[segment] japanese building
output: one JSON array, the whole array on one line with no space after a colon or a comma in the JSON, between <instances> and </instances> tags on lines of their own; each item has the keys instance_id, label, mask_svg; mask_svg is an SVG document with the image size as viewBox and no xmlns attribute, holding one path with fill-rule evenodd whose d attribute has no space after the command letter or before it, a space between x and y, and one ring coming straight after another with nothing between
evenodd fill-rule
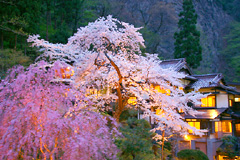
<instances>
[{"instance_id":1,"label":"japanese building","mask_svg":"<svg viewBox=\"0 0 240 160\"><path fill-rule=\"evenodd\" d=\"M240 84L236 83L231 83L227 84L224 79L223 75L221 73L200 75L194 75L186 63L185 59L175 59L171 60L167 60L163 61L160 65L164 68L172 69L176 71L185 73L187 75L182 81L184 87L184 91L188 92L196 89L203 94L207 94L206 98L201 99L202 105L198 106L191 104L193 108L204 113L195 117L181 113L185 120L189 125L198 129L205 129L206 131L204 136L199 136L193 135L191 130L188 130L189 134L182 137L177 137L177 152L183 149L197 149L203 151L207 155L210 160L220 160L224 159L223 156L218 154L217 150L222 144L221 138L226 135L230 135L240 137Z\"/></svg>"}]
</instances>

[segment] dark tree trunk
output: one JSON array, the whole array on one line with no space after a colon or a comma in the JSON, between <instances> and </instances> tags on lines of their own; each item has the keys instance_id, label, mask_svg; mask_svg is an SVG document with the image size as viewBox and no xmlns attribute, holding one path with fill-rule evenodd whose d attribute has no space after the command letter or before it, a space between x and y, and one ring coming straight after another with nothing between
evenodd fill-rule
<instances>
[{"instance_id":1,"label":"dark tree trunk","mask_svg":"<svg viewBox=\"0 0 240 160\"><path fill-rule=\"evenodd\" d=\"M26 52L27 44L27 40L25 40L25 45L24 50L24 54L26 57Z\"/></svg>"},{"instance_id":2,"label":"dark tree trunk","mask_svg":"<svg viewBox=\"0 0 240 160\"><path fill-rule=\"evenodd\" d=\"M1 45L1 49L3 50L3 41L4 43L3 38L3 32L1 30L0 34L1 32L1 43L0 41Z\"/></svg>"},{"instance_id":3,"label":"dark tree trunk","mask_svg":"<svg viewBox=\"0 0 240 160\"><path fill-rule=\"evenodd\" d=\"M131 152L133 159L134 160L135 159L135 155L134 152Z\"/></svg>"},{"instance_id":4,"label":"dark tree trunk","mask_svg":"<svg viewBox=\"0 0 240 160\"><path fill-rule=\"evenodd\" d=\"M15 41L14 50L16 50L17 46L17 33L15 36Z\"/></svg>"}]
</instances>

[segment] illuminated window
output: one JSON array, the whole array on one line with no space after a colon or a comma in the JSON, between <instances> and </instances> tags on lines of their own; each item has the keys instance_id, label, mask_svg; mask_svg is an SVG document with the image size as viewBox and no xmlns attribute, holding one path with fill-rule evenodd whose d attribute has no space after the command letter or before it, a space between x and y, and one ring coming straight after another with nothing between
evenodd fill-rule
<instances>
[{"instance_id":1,"label":"illuminated window","mask_svg":"<svg viewBox=\"0 0 240 160\"><path fill-rule=\"evenodd\" d=\"M236 136L240 136L240 123L236 124L235 123L236 132Z\"/></svg>"},{"instance_id":2,"label":"illuminated window","mask_svg":"<svg viewBox=\"0 0 240 160\"><path fill-rule=\"evenodd\" d=\"M226 156L218 155L217 159L220 160L227 160L228 158Z\"/></svg>"},{"instance_id":3,"label":"illuminated window","mask_svg":"<svg viewBox=\"0 0 240 160\"><path fill-rule=\"evenodd\" d=\"M211 95L209 96L205 97L207 98L202 98L201 101L202 102L201 107L215 107L215 95Z\"/></svg>"},{"instance_id":4,"label":"illuminated window","mask_svg":"<svg viewBox=\"0 0 240 160\"><path fill-rule=\"evenodd\" d=\"M200 122L188 122L188 123L191 127L195 127L196 129L200 129ZM189 133L193 133L193 131L192 130L188 130Z\"/></svg>"},{"instance_id":5,"label":"illuminated window","mask_svg":"<svg viewBox=\"0 0 240 160\"><path fill-rule=\"evenodd\" d=\"M128 102L128 104L132 105L136 105L137 103L137 98L135 97L129 97Z\"/></svg>"},{"instance_id":6,"label":"illuminated window","mask_svg":"<svg viewBox=\"0 0 240 160\"><path fill-rule=\"evenodd\" d=\"M164 117L163 113L165 112L161 109L156 109L156 115L162 115Z\"/></svg>"},{"instance_id":7,"label":"illuminated window","mask_svg":"<svg viewBox=\"0 0 240 160\"><path fill-rule=\"evenodd\" d=\"M196 119L184 119L187 121L196 121Z\"/></svg>"},{"instance_id":8,"label":"illuminated window","mask_svg":"<svg viewBox=\"0 0 240 160\"><path fill-rule=\"evenodd\" d=\"M234 100L234 96L230 94L229 95L228 97L229 101L229 106L232 107L233 105Z\"/></svg>"},{"instance_id":9,"label":"illuminated window","mask_svg":"<svg viewBox=\"0 0 240 160\"><path fill-rule=\"evenodd\" d=\"M240 98L235 98L235 102L240 102Z\"/></svg>"},{"instance_id":10,"label":"illuminated window","mask_svg":"<svg viewBox=\"0 0 240 160\"><path fill-rule=\"evenodd\" d=\"M153 88L156 90L158 91L156 92L162 93L167 95L171 95L169 94L171 93L169 89L165 89L162 87L158 85L157 85Z\"/></svg>"},{"instance_id":11,"label":"illuminated window","mask_svg":"<svg viewBox=\"0 0 240 160\"><path fill-rule=\"evenodd\" d=\"M233 100L229 100L229 106L232 107L233 105Z\"/></svg>"},{"instance_id":12,"label":"illuminated window","mask_svg":"<svg viewBox=\"0 0 240 160\"><path fill-rule=\"evenodd\" d=\"M222 131L221 126L221 122L215 122L215 132L219 132Z\"/></svg>"},{"instance_id":13,"label":"illuminated window","mask_svg":"<svg viewBox=\"0 0 240 160\"><path fill-rule=\"evenodd\" d=\"M232 132L232 128L231 121L222 121L222 131L225 132Z\"/></svg>"}]
</instances>

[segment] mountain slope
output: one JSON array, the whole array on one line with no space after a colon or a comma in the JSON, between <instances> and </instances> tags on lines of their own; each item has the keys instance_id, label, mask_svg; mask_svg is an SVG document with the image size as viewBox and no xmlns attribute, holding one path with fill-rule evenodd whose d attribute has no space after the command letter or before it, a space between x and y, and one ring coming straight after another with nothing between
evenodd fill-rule
<instances>
[{"instance_id":1,"label":"mountain slope","mask_svg":"<svg viewBox=\"0 0 240 160\"><path fill-rule=\"evenodd\" d=\"M151 53L158 53L161 58L166 59L173 58L174 43L173 34L177 31L178 14L182 8L182 0L114 0L109 0L110 5L113 9L108 12L121 20L139 26L143 26L142 32L146 40L147 47L147 51ZM195 72L200 73L221 72L225 64L224 59L220 54L224 41L223 36L228 33L228 29L229 25L234 19L226 13L223 9L221 5L214 0L193 0L196 12L198 15L198 23L197 25L198 29L201 33L201 44L203 48L203 59L200 66Z\"/></svg>"}]
</instances>

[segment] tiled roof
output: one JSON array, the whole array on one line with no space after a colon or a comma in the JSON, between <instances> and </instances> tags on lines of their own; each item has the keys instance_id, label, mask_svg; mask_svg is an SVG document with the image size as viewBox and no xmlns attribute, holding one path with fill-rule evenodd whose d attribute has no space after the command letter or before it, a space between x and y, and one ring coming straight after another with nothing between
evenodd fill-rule
<instances>
[{"instance_id":1,"label":"tiled roof","mask_svg":"<svg viewBox=\"0 0 240 160\"><path fill-rule=\"evenodd\" d=\"M163 60L160 64L160 66L165 69L172 69L176 71L180 71L182 68L187 69L190 73L191 74L192 74L191 71L188 66L185 58L179 58L181 59L177 59Z\"/></svg>"},{"instance_id":2,"label":"tiled roof","mask_svg":"<svg viewBox=\"0 0 240 160\"><path fill-rule=\"evenodd\" d=\"M197 81L193 82L188 85L189 88L204 88L213 87L217 87L220 81L223 77L222 74L219 74L215 73L217 74L213 74L199 75L191 75L196 78L197 78Z\"/></svg>"},{"instance_id":3,"label":"tiled roof","mask_svg":"<svg viewBox=\"0 0 240 160\"><path fill-rule=\"evenodd\" d=\"M160 64L161 67L165 69L170 68L175 68L175 65L181 61L181 59L173 59L169 60L163 60Z\"/></svg>"},{"instance_id":4,"label":"tiled roof","mask_svg":"<svg viewBox=\"0 0 240 160\"><path fill-rule=\"evenodd\" d=\"M192 82L186 87L189 88L193 89L198 88L198 89L201 88L206 88L217 87L227 90L235 91L235 87L227 86L226 85L221 83L221 79L224 83L223 79L223 75L220 73L217 73L213 74L197 75L191 75L197 79L197 81L193 82Z\"/></svg>"},{"instance_id":5,"label":"tiled roof","mask_svg":"<svg viewBox=\"0 0 240 160\"><path fill-rule=\"evenodd\" d=\"M180 73L181 69L185 69L185 71L187 71L185 79L191 80L192 81L187 87L186 85L186 89L195 89L217 87L221 90L221 89L228 92L232 92L232 94L240 94L239 92L237 92L235 87L227 86L224 81L223 76L221 73L208 74L202 75L192 75L192 71L191 70L188 66L185 58L179 58L181 59L177 59L163 60L160 64L160 66L165 69L171 69ZM222 82L224 83L221 83Z\"/></svg>"}]
</instances>

